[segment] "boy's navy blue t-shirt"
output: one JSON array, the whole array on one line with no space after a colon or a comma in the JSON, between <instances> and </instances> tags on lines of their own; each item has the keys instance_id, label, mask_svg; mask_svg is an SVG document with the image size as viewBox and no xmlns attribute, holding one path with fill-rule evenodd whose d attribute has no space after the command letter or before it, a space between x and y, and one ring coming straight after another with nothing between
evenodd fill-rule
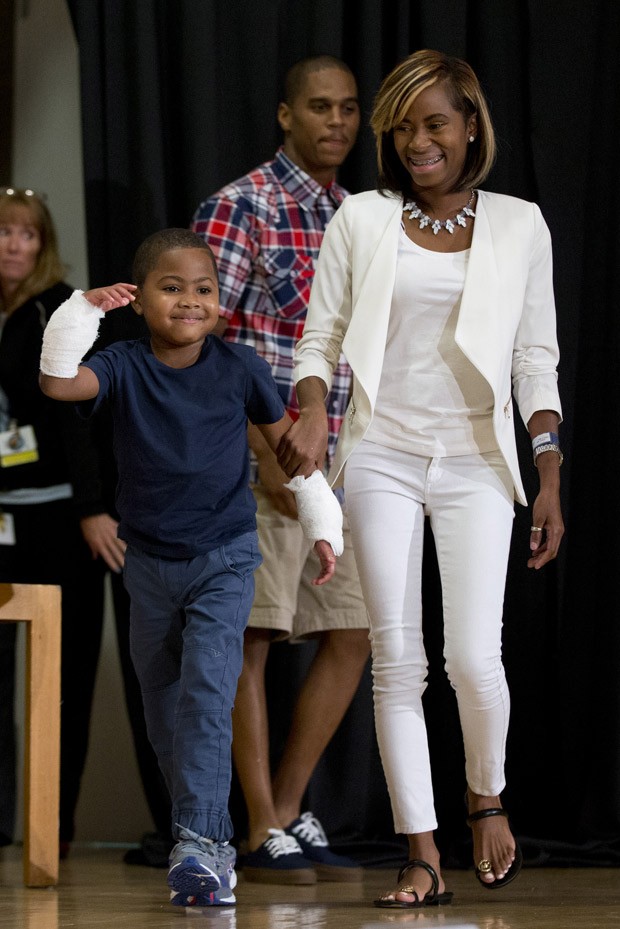
<instances>
[{"instance_id":1,"label":"boy's navy blue t-shirt","mask_svg":"<svg viewBox=\"0 0 620 929\"><path fill-rule=\"evenodd\" d=\"M119 472L117 507L120 516L119 537L146 552L170 558L189 558L207 552L245 532L255 529L255 500L249 486L249 455L247 437L247 419L256 424L277 422L286 412L267 363L249 346L227 343L211 336L206 338L199 360L189 368L175 369L160 362L152 352L149 338L116 343L84 362L96 374L101 388L96 399L78 404L78 411L87 418L106 400L110 403L114 425L114 450Z\"/></svg>"}]
</instances>

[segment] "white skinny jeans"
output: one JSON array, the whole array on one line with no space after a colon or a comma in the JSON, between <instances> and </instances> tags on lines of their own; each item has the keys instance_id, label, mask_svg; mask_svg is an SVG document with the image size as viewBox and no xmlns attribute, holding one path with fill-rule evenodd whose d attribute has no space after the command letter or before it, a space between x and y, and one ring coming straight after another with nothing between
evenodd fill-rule
<instances>
[{"instance_id":1,"label":"white skinny jeans","mask_svg":"<svg viewBox=\"0 0 620 929\"><path fill-rule=\"evenodd\" d=\"M456 693L465 749L467 783L475 793L492 797L504 788L504 764L510 700L500 653L504 590L514 511L512 481L501 453L429 459L365 441L348 458L345 474L345 499L362 590L369 615L376 729L397 834L416 834L437 828L422 696L426 687L427 663L422 634L421 579L424 517L428 514L434 536L442 585L446 671Z\"/></svg>"}]
</instances>

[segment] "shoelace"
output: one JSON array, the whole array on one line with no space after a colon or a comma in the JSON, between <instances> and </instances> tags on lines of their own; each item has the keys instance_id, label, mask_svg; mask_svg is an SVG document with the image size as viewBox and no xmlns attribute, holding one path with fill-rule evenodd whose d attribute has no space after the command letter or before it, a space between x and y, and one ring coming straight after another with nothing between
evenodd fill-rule
<instances>
[{"instance_id":1,"label":"shoelace","mask_svg":"<svg viewBox=\"0 0 620 929\"><path fill-rule=\"evenodd\" d=\"M216 858L216 848L213 842L209 840L196 841L192 840L183 839L183 849L185 854L191 853L193 851L214 859Z\"/></svg>"},{"instance_id":2,"label":"shoelace","mask_svg":"<svg viewBox=\"0 0 620 929\"><path fill-rule=\"evenodd\" d=\"M268 829L271 836L264 844L266 849L273 858L291 854L301 854L301 850L297 841L294 837L287 834L282 830L274 829Z\"/></svg>"},{"instance_id":3,"label":"shoelace","mask_svg":"<svg viewBox=\"0 0 620 929\"><path fill-rule=\"evenodd\" d=\"M293 832L309 844L318 847L327 847L328 843L326 835L319 821L315 818L311 812L302 813L300 824L295 827Z\"/></svg>"},{"instance_id":4,"label":"shoelace","mask_svg":"<svg viewBox=\"0 0 620 929\"><path fill-rule=\"evenodd\" d=\"M180 840L187 846L191 847L185 850L189 851L193 850L218 860L218 854L227 843L217 843L210 839L199 835L184 827L182 827L180 835Z\"/></svg>"}]
</instances>

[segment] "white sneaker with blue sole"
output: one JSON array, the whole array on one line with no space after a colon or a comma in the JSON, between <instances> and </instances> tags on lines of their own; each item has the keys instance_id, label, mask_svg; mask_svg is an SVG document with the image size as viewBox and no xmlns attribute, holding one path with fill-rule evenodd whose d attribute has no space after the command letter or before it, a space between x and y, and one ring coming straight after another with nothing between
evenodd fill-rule
<instances>
[{"instance_id":1,"label":"white sneaker with blue sole","mask_svg":"<svg viewBox=\"0 0 620 929\"><path fill-rule=\"evenodd\" d=\"M236 857L235 849L227 842L217 842L199 835L185 828L180 828L179 840L170 853L167 881L171 891L170 902L176 906L235 906L236 900L233 891L238 880L234 868Z\"/></svg>"}]
</instances>

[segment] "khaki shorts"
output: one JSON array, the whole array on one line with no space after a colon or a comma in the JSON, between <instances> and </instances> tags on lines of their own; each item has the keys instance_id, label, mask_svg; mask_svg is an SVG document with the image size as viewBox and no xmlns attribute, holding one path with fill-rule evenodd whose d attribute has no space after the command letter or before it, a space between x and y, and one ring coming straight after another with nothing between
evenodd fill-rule
<instances>
[{"instance_id":1,"label":"khaki shorts","mask_svg":"<svg viewBox=\"0 0 620 929\"><path fill-rule=\"evenodd\" d=\"M367 613L362 596L346 518L344 528L344 553L338 558L334 577L324 585L315 588L310 582L319 574L319 560L304 536L298 522L283 515L274 509L261 487L254 485L253 489L257 504L257 520L259 544L264 563L255 572L256 588L254 602L248 623L250 627L273 630L277 639L309 637L328 630L368 628Z\"/></svg>"}]
</instances>

